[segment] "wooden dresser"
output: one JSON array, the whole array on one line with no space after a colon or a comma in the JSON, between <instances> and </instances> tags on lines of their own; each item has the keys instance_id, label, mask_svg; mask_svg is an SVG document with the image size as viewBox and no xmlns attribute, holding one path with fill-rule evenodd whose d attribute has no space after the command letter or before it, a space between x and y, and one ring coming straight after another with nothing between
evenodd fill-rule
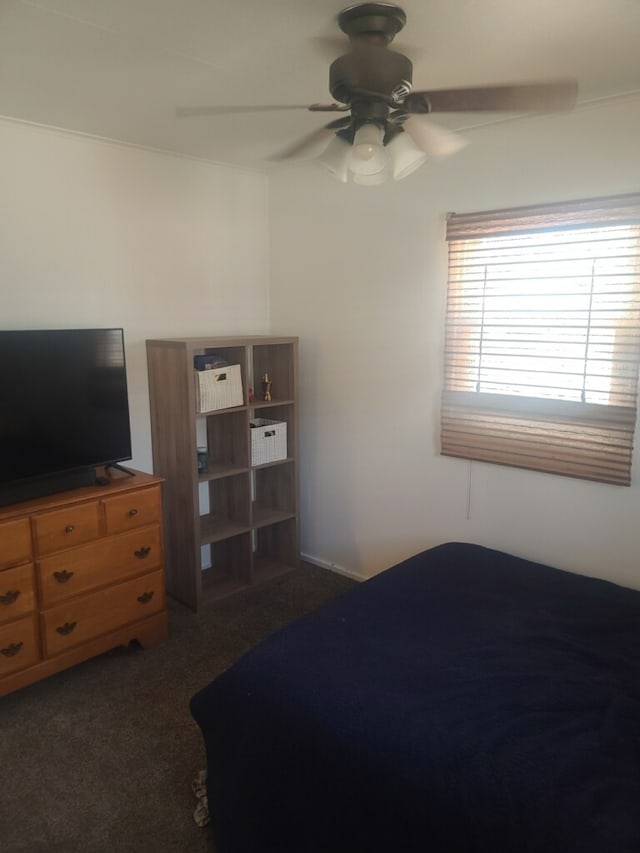
<instances>
[{"instance_id":1,"label":"wooden dresser","mask_svg":"<svg viewBox=\"0 0 640 853\"><path fill-rule=\"evenodd\" d=\"M132 477L110 468L107 485L85 487L0 508L0 696L132 640L146 647L162 643L168 635L163 559L161 490L162 478L135 471Z\"/></svg>"}]
</instances>

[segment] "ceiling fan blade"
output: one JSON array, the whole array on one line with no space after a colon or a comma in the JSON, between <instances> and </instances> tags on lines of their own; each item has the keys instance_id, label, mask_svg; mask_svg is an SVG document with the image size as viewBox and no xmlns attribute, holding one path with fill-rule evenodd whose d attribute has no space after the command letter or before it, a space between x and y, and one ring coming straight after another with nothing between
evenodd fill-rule
<instances>
[{"instance_id":1,"label":"ceiling fan blade","mask_svg":"<svg viewBox=\"0 0 640 853\"><path fill-rule=\"evenodd\" d=\"M342 112L350 110L350 106L347 104L338 104L333 102L329 104L325 104L315 103L308 106L308 110L314 112Z\"/></svg>"},{"instance_id":2,"label":"ceiling fan blade","mask_svg":"<svg viewBox=\"0 0 640 853\"><path fill-rule=\"evenodd\" d=\"M458 134L433 122L428 116L415 114L409 116L403 123L403 128L417 146L430 157L435 158L445 157L455 153L467 145L468 141Z\"/></svg>"},{"instance_id":3,"label":"ceiling fan blade","mask_svg":"<svg viewBox=\"0 0 640 853\"><path fill-rule=\"evenodd\" d=\"M227 106L202 106L178 108L176 111L176 117L212 116L262 112L280 111L294 109L301 109L311 111L321 111L326 112L343 111L348 109L348 105L332 104L315 104L295 105L289 104L287 105L253 105L241 106L237 105Z\"/></svg>"},{"instance_id":4,"label":"ceiling fan blade","mask_svg":"<svg viewBox=\"0 0 640 853\"><path fill-rule=\"evenodd\" d=\"M542 83L506 85L412 92L405 99L404 106L409 112L416 113L441 112L509 111L539 111L543 112L568 110L575 106L577 95L577 82L572 79L563 79Z\"/></svg>"},{"instance_id":5,"label":"ceiling fan blade","mask_svg":"<svg viewBox=\"0 0 640 853\"><path fill-rule=\"evenodd\" d=\"M334 135L335 131L347 127L351 122L351 116L337 119L320 128L319 128L304 136L293 143L268 157L267 159L273 161L278 161L303 157L311 157L319 154L323 147L330 139Z\"/></svg>"}]
</instances>

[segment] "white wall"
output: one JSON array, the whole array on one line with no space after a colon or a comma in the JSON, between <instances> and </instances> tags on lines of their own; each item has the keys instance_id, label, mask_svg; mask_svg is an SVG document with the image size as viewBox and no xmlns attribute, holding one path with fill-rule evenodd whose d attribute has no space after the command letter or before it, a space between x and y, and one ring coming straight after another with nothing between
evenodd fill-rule
<instances>
[{"instance_id":1,"label":"white wall","mask_svg":"<svg viewBox=\"0 0 640 853\"><path fill-rule=\"evenodd\" d=\"M271 178L270 193L272 330L301 335L301 371L302 541L304 553L312 559L366 577L419 550L447 540L471 541L640 588L640 440L630 489L440 457L438 442L447 256L444 229L446 211L469 211L640 190L640 114L638 99L630 98L560 116L531 117L469 132L470 146L447 160L430 162L403 182L374 188L339 184L315 164L284 170Z\"/></svg>"},{"instance_id":2,"label":"white wall","mask_svg":"<svg viewBox=\"0 0 640 853\"><path fill-rule=\"evenodd\" d=\"M267 179L260 173L205 163L9 121L0 121L0 327L7 329L123 326L125 335L132 430L134 468L152 471L145 342L150 337L268 332L268 266Z\"/></svg>"}]
</instances>

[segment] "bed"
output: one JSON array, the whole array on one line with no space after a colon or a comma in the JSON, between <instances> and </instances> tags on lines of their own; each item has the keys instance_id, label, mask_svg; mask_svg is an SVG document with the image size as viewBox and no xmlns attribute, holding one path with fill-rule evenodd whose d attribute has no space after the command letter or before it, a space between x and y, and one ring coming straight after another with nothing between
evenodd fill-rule
<instances>
[{"instance_id":1,"label":"bed","mask_svg":"<svg viewBox=\"0 0 640 853\"><path fill-rule=\"evenodd\" d=\"M268 638L191 698L191 712L203 735L208 767L208 804L218 853L523 853L638 853L640 849L640 593L605 581L574 574L472 544L446 543L414 556L359 585Z\"/></svg>"}]
</instances>

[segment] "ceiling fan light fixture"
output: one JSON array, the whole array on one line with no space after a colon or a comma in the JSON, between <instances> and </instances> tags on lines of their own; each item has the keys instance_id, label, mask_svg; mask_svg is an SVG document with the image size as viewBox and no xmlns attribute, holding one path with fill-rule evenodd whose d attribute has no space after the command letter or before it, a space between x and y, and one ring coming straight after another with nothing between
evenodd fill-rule
<instances>
[{"instance_id":1,"label":"ceiling fan light fixture","mask_svg":"<svg viewBox=\"0 0 640 853\"><path fill-rule=\"evenodd\" d=\"M369 122L360 126L355 134L348 164L354 175L374 175L384 171L388 161L388 155L383 145L384 131L378 124Z\"/></svg>"},{"instance_id":2,"label":"ceiling fan light fixture","mask_svg":"<svg viewBox=\"0 0 640 853\"><path fill-rule=\"evenodd\" d=\"M395 136L386 146L391 162L391 167L394 180L401 180L419 168L428 158L427 153L420 149L410 137L408 134L403 131Z\"/></svg>"},{"instance_id":3,"label":"ceiling fan light fixture","mask_svg":"<svg viewBox=\"0 0 640 853\"><path fill-rule=\"evenodd\" d=\"M335 177L339 181L346 183L348 179L348 163L351 151L351 147L349 143L341 137L336 135L332 139L318 158L317 161Z\"/></svg>"},{"instance_id":4,"label":"ceiling fan light fixture","mask_svg":"<svg viewBox=\"0 0 640 853\"><path fill-rule=\"evenodd\" d=\"M387 181L388 173L388 169L384 169L377 173L369 175L357 174L353 173L353 182L360 185L371 186L383 184Z\"/></svg>"}]
</instances>

